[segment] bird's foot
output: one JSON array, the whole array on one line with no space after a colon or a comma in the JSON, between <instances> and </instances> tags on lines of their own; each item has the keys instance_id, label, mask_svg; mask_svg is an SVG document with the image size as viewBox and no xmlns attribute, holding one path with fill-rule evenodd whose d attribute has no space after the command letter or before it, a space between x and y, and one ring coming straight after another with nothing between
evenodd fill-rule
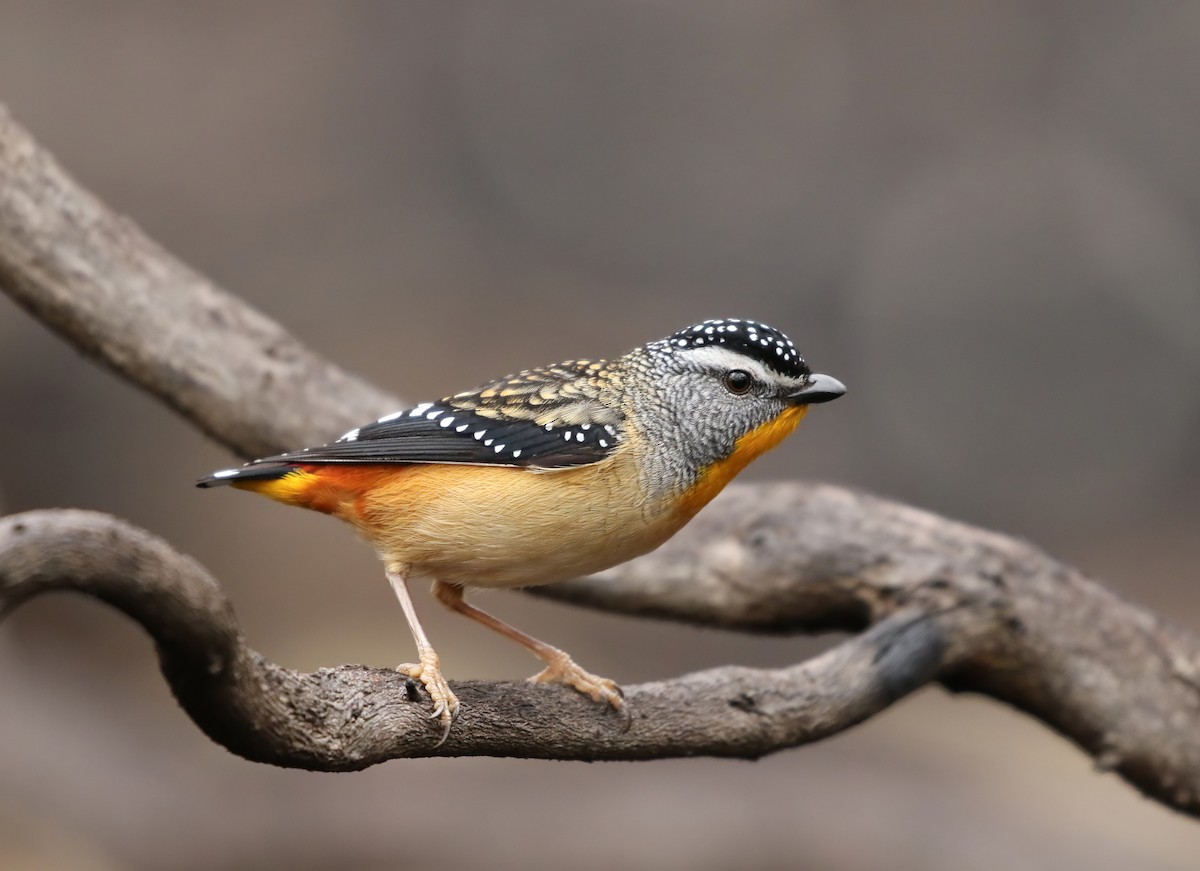
<instances>
[{"instance_id":1,"label":"bird's foot","mask_svg":"<svg viewBox=\"0 0 1200 871\"><path fill-rule=\"evenodd\" d=\"M529 678L530 683L557 683L564 684L589 697L596 702L608 704L623 717L623 731L627 731L631 723L631 714L623 698L623 692L619 685L612 680L589 673L576 664L570 657L564 654L561 659L552 659L543 671Z\"/></svg>"},{"instance_id":2,"label":"bird's foot","mask_svg":"<svg viewBox=\"0 0 1200 871\"><path fill-rule=\"evenodd\" d=\"M434 706L430 719L438 719L442 726L442 735L435 747L441 746L447 739L450 729L460 710L460 704L441 672L439 660L436 654L431 651L422 655L420 663L409 663L398 665L396 671L422 683Z\"/></svg>"}]
</instances>

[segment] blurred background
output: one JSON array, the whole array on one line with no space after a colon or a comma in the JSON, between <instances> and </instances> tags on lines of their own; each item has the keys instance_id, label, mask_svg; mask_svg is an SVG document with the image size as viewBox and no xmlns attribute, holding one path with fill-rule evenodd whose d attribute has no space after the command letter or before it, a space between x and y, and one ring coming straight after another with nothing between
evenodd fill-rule
<instances>
[{"instance_id":1,"label":"blurred background","mask_svg":"<svg viewBox=\"0 0 1200 871\"><path fill-rule=\"evenodd\" d=\"M515 369L574 356L609 356L703 318L729 315L762 319L788 331L812 363L849 383L849 397L812 415L799 433L747 475L839 481L1033 540L1137 602L1200 632L1200 3L988 0L925 2L255 2L0 2L0 99L83 183L181 257L280 321L323 354L414 401L438 397ZM994 703L927 690L846 735L754 764L706 760L594 765L475 759L394 762L354 775L318 775L250 764L209 743L175 706L157 671L150 643L128 621L92 602L63 597L32 602L0 628L0 868L439 868L1194 869L1200 827L1140 797L1048 730ZM89 364L0 297L0 508L79 506L112 512L151 529L201 561L224 583L253 646L299 670L354 661L383 666L411 658L410 637L374 556L335 522L230 491L194 491L192 479L231 458L155 402ZM585 666L628 684L723 664L787 665L822 649L831 639L766 640L616 618L497 592L483 604L536 635L569 648ZM538 668L524 652L423 599L417 602L451 677L522 678Z\"/></svg>"}]
</instances>

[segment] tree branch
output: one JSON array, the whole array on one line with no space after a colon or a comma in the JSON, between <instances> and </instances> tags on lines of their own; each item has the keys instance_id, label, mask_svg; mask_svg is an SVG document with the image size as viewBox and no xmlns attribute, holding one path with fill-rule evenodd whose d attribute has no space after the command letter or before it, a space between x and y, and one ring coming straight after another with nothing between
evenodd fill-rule
<instances>
[{"instance_id":1,"label":"tree branch","mask_svg":"<svg viewBox=\"0 0 1200 871\"><path fill-rule=\"evenodd\" d=\"M453 686L465 705L444 746L436 746L442 728L428 717L428 700L419 698L415 684L392 670L347 665L303 675L271 663L245 645L231 607L217 583L194 561L173 551L165 542L110 516L82 510L33 511L0 520L0 608L9 608L44 592L66 590L89 594L123 611L143 626L157 644L162 670L181 705L211 738L251 760L318 770L355 770L393 758L438 755L483 755L565 759L643 759L701 755L755 757L822 738L863 720L929 680L941 663L944 646L937 620L916 612L901 612L807 663L775 671L727 667L625 689L636 726L623 732L620 719L568 688L526 683L457 682Z\"/></svg>"},{"instance_id":2,"label":"tree branch","mask_svg":"<svg viewBox=\"0 0 1200 871\"><path fill-rule=\"evenodd\" d=\"M396 399L312 353L273 320L220 289L163 250L131 221L115 213L79 185L0 105L0 288L28 312L76 348L154 396L246 459L277 452L289 446L322 442L332 434L399 405ZM297 396L321 395L322 413L313 416ZM257 410L245 402L250 394L258 395Z\"/></svg>"},{"instance_id":3,"label":"tree branch","mask_svg":"<svg viewBox=\"0 0 1200 871\"><path fill-rule=\"evenodd\" d=\"M914 611L935 617L947 646L935 678L948 689L986 694L1031 714L1084 749L1103 770L1114 770L1146 794L1178 809L1200 815L1200 743L1195 735L1200 716L1200 642L1196 637L1127 602L1029 544L888 501L836 487L789 484L731 487L678 536L651 555L597 576L534 590L539 595L612 611L755 632L781 633L862 628Z\"/></svg>"},{"instance_id":4,"label":"tree branch","mask_svg":"<svg viewBox=\"0 0 1200 871\"><path fill-rule=\"evenodd\" d=\"M347 771L399 756L480 754L593 759L637 759L700 754L753 757L818 739L862 721L928 681L989 695L1035 715L1160 803L1200 815L1200 748L1194 734L1200 702L1200 647L1195 638L1132 606L1026 544L838 487L783 485L732 488L660 551L595 578L544 588L543 595L609 610L749 631L780 633L842 628L862 633L804 664L774 671L728 668L627 688L635 725L623 735L609 716L567 689L522 684L467 682L456 684L465 712L441 749L409 682L392 672L348 666L303 675L272 665L245 645L226 599L203 569L159 540L110 517L73 511L35 512L0 520L0 610L48 590L71 589L101 598L133 617L155 638L164 672L181 704L209 736L249 759L307 768ZM195 275L77 185L0 109L0 288L71 343L143 388L246 457L315 442L394 406L395 400L306 351L279 326Z\"/></svg>"}]
</instances>

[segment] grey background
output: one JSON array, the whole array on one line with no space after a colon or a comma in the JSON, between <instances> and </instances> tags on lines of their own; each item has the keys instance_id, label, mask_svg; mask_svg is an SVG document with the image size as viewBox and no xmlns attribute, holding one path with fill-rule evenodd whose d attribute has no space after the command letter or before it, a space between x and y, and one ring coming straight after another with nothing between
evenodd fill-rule
<instances>
[{"instance_id":1,"label":"grey background","mask_svg":"<svg viewBox=\"0 0 1200 871\"><path fill-rule=\"evenodd\" d=\"M279 320L323 353L414 400L434 398L516 369L577 355L608 356L708 316L753 316L785 329L815 366L848 382L850 395L813 413L796 436L746 473L753 478L805 477L854 485L1031 539L1182 625L1200 630L1200 252L1200 4L1157 2L444 2L0 2L0 98L80 180L180 256ZM751 764L707 760L597 766L494 760L395 762L358 775L319 775L250 765L212 745L178 712L155 670L150 643L125 621L90 602L63 598L32 603L0 627L0 866L50 868L613 868L1193 868L1200 841L1195 824L1143 800L1054 735L993 703L926 691L843 737ZM6 301L0 301L0 503L6 511L66 505L111 511L159 533L206 564L225 584L254 646L292 668L408 660L412 643L373 555L335 522L237 493L193 491L192 479L231 460L160 406L82 360ZM787 664L821 649L829 639L761 640L591 614L502 593L480 597L489 608L572 652L589 668L629 684L726 663ZM525 654L421 598L418 605L451 677L519 678L537 669Z\"/></svg>"}]
</instances>

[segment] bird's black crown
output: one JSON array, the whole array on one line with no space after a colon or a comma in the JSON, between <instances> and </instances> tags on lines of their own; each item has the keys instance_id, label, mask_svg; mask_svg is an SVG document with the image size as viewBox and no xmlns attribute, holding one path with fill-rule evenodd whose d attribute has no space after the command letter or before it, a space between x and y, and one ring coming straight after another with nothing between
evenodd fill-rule
<instances>
[{"instance_id":1,"label":"bird's black crown","mask_svg":"<svg viewBox=\"0 0 1200 871\"><path fill-rule=\"evenodd\" d=\"M807 378L811 370L795 348L793 342L782 332L768 325L756 321L734 318L708 320L676 332L665 340L668 346L681 350L717 345L723 346L756 360L771 369L783 375L799 379Z\"/></svg>"}]
</instances>

